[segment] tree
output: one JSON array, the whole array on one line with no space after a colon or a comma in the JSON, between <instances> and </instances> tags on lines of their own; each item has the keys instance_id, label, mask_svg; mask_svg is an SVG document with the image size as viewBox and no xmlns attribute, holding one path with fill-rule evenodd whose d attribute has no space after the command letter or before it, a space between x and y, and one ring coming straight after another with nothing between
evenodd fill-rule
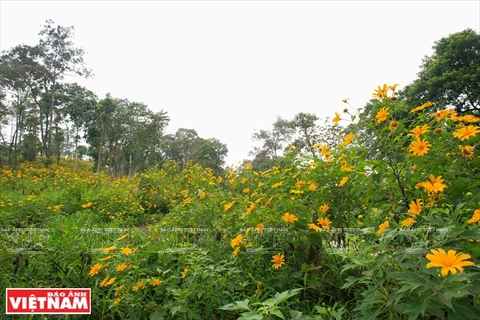
<instances>
[{"instance_id":1,"label":"tree","mask_svg":"<svg viewBox=\"0 0 480 320\"><path fill-rule=\"evenodd\" d=\"M43 109L40 114L45 116L44 121L41 121L41 126L43 149L44 154L48 159L51 155L52 139L55 126L56 93L60 82L67 74L88 77L92 73L85 66L83 59L84 54L84 50L79 48L75 48L71 39L73 36L74 27L55 26L53 20L47 20L39 34L41 37L38 47L41 51L40 58L40 63L44 69L43 82L41 86L43 103L38 103L40 108Z\"/></svg>"},{"instance_id":2,"label":"tree","mask_svg":"<svg viewBox=\"0 0 480 320\"><path fill-rule=\"evenodd\" d=\"M196 131L192 129L180 128L173 134L164 136L163 151L165 160L177 161L183 169L188 162L192 162L200 165L206 168L211 168L217 175L222 172L228 150L226 145L222 143L217 139L213 138L206 139L199 137Z\"/></svg>"},{"instance_id":3,"label":"tree","mask_svg":"<svg viewBox=\"0 0 480 320\"><path fill-rule=\"evenodd\" d=\"M316 122L319 118L313 114L300 112L294 116L294 118L292 122L293 126L297 132L297 137L293 143L294 146L303 151L313 153L312 146L317 143L318 137L319 139L318 128Z\"/></svg>"},{"instance_id":4,"label":"tree","mask_svg":"<svg viewBox=\"0 0 480 320\"><path fill-rule=\"evenodd\" d=\"M262 157L266 156L273 159L279 157L281 152L292 139L295 132L295 128L293 122L279 117L278 116L276 120L273 124L273 128L270 130L261 130L253 134L253 140L260 141L264 144L260 147L255 148L255 151L251 153L254 155L262 154Z\"/></svg>"},{"instance_id":5,"label":"tree","mask_svg":"<svg viewBox=\"0 0 480 320\"><path fill-rule=\"evenodd\" d=\"M90 126L88 135L89 141L92 145L96 146L96 154L94 155L96 162L96 173L100 173L102 169L102 162L104 146L108 139L109 134L112 130L113 116L118 108L117 100L113 98L110 94L107 94L106 97L98 102L96 112L96 120L95 125Z\"/></svg>"},{"instance_id":6,"label":"tree","mask_svg":"<svg viewBox=\"0 0 480 320\"><path fill-rule=\"evenodd\" d=\"M211 168L216 175L222 175L223 167L225 163L225 158L228 152L227 146L219 141L218 139L214 138L205 139L199 138L194 153L194 162L195 162L201 165L205 168Z\"/></svg>"},{"instance_id":7,"label":"tree","mask_svg":"<svg viewBox=\"0 0 480 320\"><path fill-rule=\"evenodd\" d=\"M403 93L410 105L419 105L428 101L436 102L437 107L442 109L450 106L455 107L456 111L460 113L473 112L480 112L480 34L471 29L468 29L461 32L455 33L443 38L435 43L433 47L434 51L433 55L425 57L421 66L421 70L418 74L418 78L413 83L406 87Z\"/></svg>"},{"instance_id":8,"label":"tree","mask_svg":"<svg viewBox=\"0 0 480 320\"><path fill-rule=\"evenodd\" d=\"M74 170L76 170L77 162L78 144L82 138L81 133L82 131L86 131L89 125L95 121L95 115L97 103L97 97L93 92L75 83L71 84L65 84L62 88L63 99L65 104L64 111L65 111L68 122L72 121L72 129L67 128L67 144L69 144L68 134L73 134L73 146ZM67 145L68 149L71 146Z\"/></svg>"},{"instance_id":9,"label":"tree","mask_svg":"<svg viewBox=\"0 0 480 320\"><path fill-rule=\"evenodd\" d=\"M36 46L20 45L2 53L0 64L0 85L6 89L10 102L10 111L14 118L15 133L10 143L10 153L16 163L17 147L21 140L24 128L25 117L28 113L36 116L30 133L31 143L35 142L33 138L39 136L42 144L41 152L50 164L54 144L59 158L64 141L65 133L62 128L63 122L66 118L65 112L58 109L65 106L61 98L62 81L66 75L75 75L89 77L90 71L85 67L83 59L84 50L75 48L71 40L73 36L73 27L55 26L52 20L47 20L39 34L41 38Z\"/></svg>"},{"instance_id":10,"label":"tree","mask_svg":"<svg viewBox=\"0 0 480 320\"><path fill-rule=\"evenodd\" d=\"M3 110L6 121L6 116L10 116L13 127L8 148L8 154L9 164L13 166L17 166L17 160L19 147L26 129L25 125L28 117L34 117L38 115L32 100L38 91L38 85L43 73L43 69L37 60L40 55L40 49L35 47L20 45L2 53L0 61L0 85L5 91L5 109ZM30 131L27 131L30 135L29 141L35 145L34 139L37 133L37 122L34 120L30 122ZM28 157L33 160L36 155L36 150L31 150L35 152Z\"/></svg>"},{"instance_id":11,"label":"tree","mask_svg":"<svg viewBox=\"0 0 480 320\"><path fill-rule=\"evenodd\" d=\"M89 154L96 162L97 173L108 167L110 174L115 175L130 174L141 171L155 164L161 163L163 159L161 146L164 139L163 131L168 123L169 118L164 111L152 112L144 103L132 102L126 99L117 99L109 94L98 102L93 121L87 123L87 141L90 145Z\"/></svg>"},{"instance_id":12,"label":"tree","mask_svg":"<svg viewBox=\"0 0 480 320\"><path fill-rule=\"evenodd\" d=\"M194 150L197 143L199 137L196 131L192 129L179 128L174 135L167 135L165 140L164 147L164 151L167 159L170 160L178 161L183 169L188 161L193 161L194 157Z\"/></svg>"},{"instance_id":13,"label":"tree","mask_svg":"<svg viewBox=\"0 0 480 320\"><path fill-rule=\"evenodd\" d=\"M77 148L77 158L81 160L83 160L83 157L87 154L88 148L84 145L78 145Z\"/></svg>"}]
</instances>

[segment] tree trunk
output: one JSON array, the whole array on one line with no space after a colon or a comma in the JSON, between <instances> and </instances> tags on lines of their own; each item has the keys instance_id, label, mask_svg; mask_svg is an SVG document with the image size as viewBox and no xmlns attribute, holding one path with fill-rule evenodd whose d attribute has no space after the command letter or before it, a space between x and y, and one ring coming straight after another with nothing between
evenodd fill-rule
<instances>
[{"instance_id":1,"label":"tree trunk","mask_svg":"<svg viewBox=\"0 0 480 320\"><path fill-rule=\"evenodd\" d=\"M78 127L76 127L75 130L76 130L74 140L74 172L76 171L77 163L77 155L78 139L77 140L78 132Z\"/></svg>"}]
</instances>

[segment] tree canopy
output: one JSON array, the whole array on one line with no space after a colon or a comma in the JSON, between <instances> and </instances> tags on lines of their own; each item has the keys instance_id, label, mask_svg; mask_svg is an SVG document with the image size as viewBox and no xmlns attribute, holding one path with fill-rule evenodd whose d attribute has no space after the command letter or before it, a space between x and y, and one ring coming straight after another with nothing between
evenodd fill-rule
<instances>
[{"instance_id":1,"label":"tree canopy","mask_svg":"<svg viewBox=\"0 0 480 320\"><path fill-rule=\"evenodd\" d=\"M470 28L466 30L452 34L437 41L433 47L434 53L430 56L425 57L421 66L421 70L418 74L418 79L404 89L404 95L409 103L424 103L428 101L434 102L440 110L449 107L454 107L458 113L480 112L480 34Z\"/></svg>"}]
</instances>

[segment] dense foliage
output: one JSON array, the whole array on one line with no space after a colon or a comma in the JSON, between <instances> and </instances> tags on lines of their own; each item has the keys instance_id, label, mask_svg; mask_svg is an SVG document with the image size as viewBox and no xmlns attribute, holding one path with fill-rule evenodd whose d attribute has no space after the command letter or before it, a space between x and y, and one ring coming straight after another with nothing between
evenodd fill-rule
<instances>
[{"instance_id":1,"label":"dense foliage","mask_svg":"<svg viewBox=\"0 0 480 320\"><path fill-rule=\"evenodd\" d=\"M243 319L289 318L298 319L474 319L480 311L479 291L480 221L479 175L480 159L475 148L479 140L479 117L459 115L453 110L433 111L431 102L409 110L408 122L402 120L405 104L396 98L395 86L383 86L376 90L370 113L357 113L348 106L343 117L337 114L330 129L337 132L341 142L334 144L313 144L306 153L291 145L285 153L283 165L257 172L248 161L220 176L198 164L169 162L132 177L113 178L84 169L72 173L71 163L48 167L25 163L14 170L4 167L0 176L2 199L0 203L2 219L1 291L6 287L91 287L95 318L202 319L206 318ZM355 123L347 132L337 124L347 119ZM360 138L368 130L369 139Z\"/></svg>"},{"instance_id":2,"label":"dense foliage","mask_svg":"<svg viewBox=\"0 0 480 320\"><path fill-rule=\"evenodd\" d=\"M98 101L92 92L75 84L60 83L66 71L89 75L82 61L83 50L75 49L70 41L72 28L55 27L48 21L38 47L19 46L4 53L0 62L0 82L6 94L0 92L1 120L14 119L14 133L9 141L3 137L0 179L0 292L17 287L92 288L92 319L476 319L480 313L480 159L479 154L480 118L474 96L469 93L468 106L441 99L427 99L433 91L446 98L436 67L449 65L453 56L472 46L456 46L463 37L475 44L476 39L469 30L438 42L436 55L427 61L421 78L400 95L395 84L379 86L367 106L356 110L344 99L345 109L322 126L316 125L317 115L299 112L292 120L278 118L271 130L261 130L253 135L262 145L255 150L255 158L236 167L224 169L226 146L216 139L202 139L194 130L183 128L168 136L163 132L170 118L163 112L152 112L144 104L108 96ZM477 91L465 77L455 83ZM478 69L478 58L466 65ZM81 149L82 136L89 145ZM0 309L4 310L5 299L0 299ZM88 153L92 161L80 160Z\"/></svg>"}]
</instances>

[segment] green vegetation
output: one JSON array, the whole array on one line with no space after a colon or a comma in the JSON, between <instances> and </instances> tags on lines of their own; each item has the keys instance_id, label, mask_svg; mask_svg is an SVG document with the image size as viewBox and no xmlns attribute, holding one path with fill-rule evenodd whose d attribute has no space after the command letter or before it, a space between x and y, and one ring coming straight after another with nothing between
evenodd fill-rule
<instances>
[{"instance_id":1,"label":"green vegetation","mask_svg":"<svg viewBox=\"0 0 480 320\"><path fill-rule=\"evenodd\" d=\"M8 111L18 119L16 138L3 146L5 166L0 168L0 292L17 287L92 288L92 319L475 319L480 312L480 159L478 149L480 138L480 116L474 107L462 107L403 96L394 84L379 86L365 109L353 109L345 99L345 110L320 127L314 114L299 113L291 120L277 118L272 130L255 133L255 138L263 142L254 159L234 168L222 167L226 148L218 139L201 139L194 130L180 129L174 136L162 134L168 120L167 114L150 112L145 105L108 96L97 102L93 93L75 85L60 84L61 77L47 82L32 78L48 58L47 41L34 48L19 47L2 58L0 68L12 68L12 76L2 72L1 81L13 98L2 97ZM85 132L91 161L80 160L79 132ZM71 29L47 25L43 36L52 37ZM70 62L81 66L81 51L72 49L78 57ZM13 71L21 73L24 67L32 68L16 80ZM74 67L63 61L58 70ZM5 300L0 299L0 309L5 310ZM66 118L72 126L65 130ZM68 316L48 316L57 320Z\"/></svg>"}]
</instances>

